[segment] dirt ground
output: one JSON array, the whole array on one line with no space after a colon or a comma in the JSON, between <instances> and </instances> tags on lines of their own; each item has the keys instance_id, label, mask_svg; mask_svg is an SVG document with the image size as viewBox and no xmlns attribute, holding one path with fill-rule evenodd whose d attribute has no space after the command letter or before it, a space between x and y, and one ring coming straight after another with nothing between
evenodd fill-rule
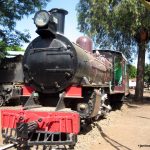
<instances>
[{"instance_id":1,"label":"dirt ground","mask_svg":"<svg viewBox=\"0 0 150 150\"><path fill-rule=\"evenodd\" d=\"M150 150L150 91L146 91L144 95L145 99L144 104L127 103L122 106L121 110L112 111L110 114L108 114L107 118L96 122L89 127L86 132L83 133L78 136L78 142L76 145L75 150L139 150L137 149L144 150ZM2 143L2 139L0 137L0 143ZM134 92L132 89L131 93L133 94ZM132 100L130 97L129 101L131 102Z\"/></svg>"},{"instance_id":2,"label":"dirt ground","mask_svg":"<svg viewBox=\"0 0 150 150\"><path fill-rule=\"evenodd\" d=\"M87 150L136 150L140 149L145 150L150 150L150 109L150 105L124 105L122 109L114 112L111 112L107 117L107 119L96 122L95 125L92 130L85 135L81 135L79 136L79 140L77 146L76 146L78 150L82 149ZM140 147L144 145L149 146L149 147Z\"/></svg>"}]
</instances>

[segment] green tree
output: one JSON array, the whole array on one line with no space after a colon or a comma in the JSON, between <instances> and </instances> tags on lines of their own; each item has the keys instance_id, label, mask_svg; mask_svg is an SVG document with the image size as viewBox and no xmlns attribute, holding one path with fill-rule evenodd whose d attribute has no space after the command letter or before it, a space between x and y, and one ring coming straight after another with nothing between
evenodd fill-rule
<instances>
[{"instance_id":1,"label":"green tree","mask_svg":"<svg viewBox=\"0 0 150 150\"><path fill-rule=\"evenodd\" d=\"M81 32L83 32L91 37L100 49L103 48L112 48L120 51L124 53L128 57L126 58L131 58L132 54L138 52L137 79L136 93L135 96L137 101L142 100L143 96L143 76L145 61L145 53L146 49L149 49L149 45L147 43L149 42L148 33L150 26L150 11L138 0L84 0L80 0L77 6L78 16L78 27Z\"/></svg>"},{"instance_id":2,"label":"green tree","mask_svg":"<svg viewBox=\"0 0 150 150\"><path fill-rule=\"evenodd\" d=\"M0 41L0 48L6 51L13 51L11 50L18 51L23 51L25 50L18 45L7 45L4 41Z\"/></svg>"},{"instance_id":3,"label":"green tree","mask_svg":"<svg viewBox=\"0 0 150 150\"><path fill-rule=\"evenodd\" d=\"M136 67L130 64L129 63L127 67L128 69L129 79L136 78L137 71Z\"/></svg>"},{"instance_id":4,"label":"green tree","mask_svg":"<svg viewBox=\"0 0 150 150\"><path fill-rule=\"evenodd\" d=\"M23 42L29 42L30 35L29 34L27 31L21 32L15 29L16 23L16 21L20 20L24 17L22 16L28 16L35 12L36 11L46 6L46 4L51 0L33 0L35 1L29 0L0 0L0 51L3 51L8 49L8 47L11 48L19 46L21 46L22 41Z\"/></svg>"},{"instance_id":5,"label":"green tree","mask_svg":"<svg viewBox=\"0 0 150 150\"><path fill-rule=\"evenodd\" d=\"M144 78L144 80L149 86L150 82L150 64L146 64L145 67Z\"/></svg>"}]
</instances>

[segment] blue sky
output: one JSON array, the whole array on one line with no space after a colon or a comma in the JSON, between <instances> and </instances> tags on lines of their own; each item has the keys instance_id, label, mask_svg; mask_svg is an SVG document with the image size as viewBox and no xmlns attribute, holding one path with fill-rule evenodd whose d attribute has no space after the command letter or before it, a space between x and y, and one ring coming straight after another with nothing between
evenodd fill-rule
<instances>
[{"instance_id":1,"label":"blue sky","mask_svg":"<svg viewBox=\"0 0 150 150\"><path fill-rule=\"evenodd\" d=\"M65 36L67 36L70 40L75 42L77 38L83 34L78 31L77 28L77 13L75 9L77 4L80 1L78 0L50 0L52 1L48 3L46 8L43 9L48 10L49 10L53 8L62 8L68 11L68 15L66 16L65 23ZM24 17L21 21L17 22L17 24L16 28L21 31L26 29L29 30L31 37L30 41L34 39L34 38L38 36L35 32L36 28L36 27L33 22L34 13L33 15L26 17ZM26 48L28 44L23 44L23 47Z\"/></svg>"}]
</instances>

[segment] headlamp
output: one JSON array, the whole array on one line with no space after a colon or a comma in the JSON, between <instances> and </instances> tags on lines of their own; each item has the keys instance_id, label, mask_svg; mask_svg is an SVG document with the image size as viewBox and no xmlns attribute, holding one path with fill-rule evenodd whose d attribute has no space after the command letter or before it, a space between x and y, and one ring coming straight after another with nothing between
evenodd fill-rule
<instances>
[{"instance_id":1,"label":"headlamp","mask_svg":"<svg viewBox=\"0 0 150 150\"><path fill-rule=\"evenodd\" d=\"M46 26L49 22L50 20L50 16L48 12L44 10L40 10L42 11L38 11L35 15L34 18L34 22L37 27L42 27Z\"/></svg>"}]
</instances>

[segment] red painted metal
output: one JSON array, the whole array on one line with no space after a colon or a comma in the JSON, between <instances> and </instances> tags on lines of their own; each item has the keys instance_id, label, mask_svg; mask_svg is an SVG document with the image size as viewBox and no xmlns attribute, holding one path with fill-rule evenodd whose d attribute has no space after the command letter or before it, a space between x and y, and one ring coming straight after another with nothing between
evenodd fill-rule
<instances>
[{"instance_id":1,"label":"red painted metal","mask_svg":"<svg viewBox=\"0 0 150 150\"><path fill-rule=\"evenodd\" d=\"M125 87L127 83L126 83L125 79L123 79L122 84L119 86L114 86L114 92L125 92Z\"/></svg>"},{"instance_id":2,"label":"red painted metal","mask_svg":"<svg viewBox=\"0 0 150 150\"><path fill-rule=\"evenodd\" d=\"M79 86L70 86L70 87L66 89L66 92L65 97L82 97L82 88Z\"/></svg>"},{"instance_id":3,"label":"red painted metal","mask_svg":"<svg viewBox=\"0 0 150 150\"><path fill-rule=\"evenodd\" d=\"M28 86L23 86L22 89L23 92L22 93L23 96L30 96L34 90L32 87Z\"/></svg>"},{"instance_id":4,"label":"red painted metal","mask_svg":"<svg viewBox=\"0 0 150 150\"><path fill-rule=\"evenodd\" d=\"M78 113L72 112L43 112L27 110L1 110L1 119L2 117L1 127L2 129L11 128L15 129L16 127L16 123L22 123L20 122L26 123L33 122L31 121L36 121L38 124L38 129L36 130L43 131L52 132L71 133L78 134L80 130L80 117Z\"/></svg>"}]
</instances>

